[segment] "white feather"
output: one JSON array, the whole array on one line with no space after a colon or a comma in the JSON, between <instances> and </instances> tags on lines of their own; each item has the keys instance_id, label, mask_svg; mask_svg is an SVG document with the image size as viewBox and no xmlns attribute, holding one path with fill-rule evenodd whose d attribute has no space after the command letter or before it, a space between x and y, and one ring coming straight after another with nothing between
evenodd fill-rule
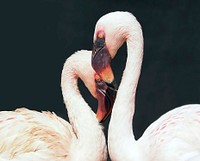
<instances>
[{"instance_id":1,"label":"white feather","mask_svg":"<svg viewBox=\"0 0 200 161\"><path fill-rule=\"evenodd\" d=\"M200 105L188 105L177 108L165 114L147 128L142 137L136 141L133 133L132 122L135 110L135 100L136 90L140 73L143 56L143 37L141 27L139 23L133 15L127 12L112 12L101 17L97 22L94 35L94 41L96 40L96 36L99 31L103 31L105 34L105 42L111 56L113 59L117 51L126 40L127 44L127 60L126 65L113 108L109 126L108 137L108 147L110 156L112 161L196 161L200 161Z\"/></svg>"},{"instance_id":2,"label":"white feather","mask_svg":"<svg viewBox=\"0 0 200 161\"><path fill-rule=\"evenodd\" d=\"M0 112L0 161L4 161L8 160L15 161L58 161L105 161L107 157L105 138L102 129L97 120L96 116L88 105L81 96L77 86L77 80L79 76L95 97L95 91L94 72L90 64L91 56L91 51L82 50L74 54L69 58L67 60L63 68L61 82L62 91L68 114L70 120L70 124L55 114L50 112L39 112L23 108L19 108L14 111L4 111Z\"/></svg>"}]
</instances>

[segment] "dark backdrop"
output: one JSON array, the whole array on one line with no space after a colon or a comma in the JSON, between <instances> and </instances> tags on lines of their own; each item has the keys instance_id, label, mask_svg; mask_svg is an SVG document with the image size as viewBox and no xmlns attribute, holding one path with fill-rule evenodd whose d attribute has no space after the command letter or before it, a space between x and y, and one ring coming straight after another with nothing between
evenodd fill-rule
<instances>
[{"instance_id":1,"label":"dark backdrop","mask_svg":"<svg viewBox=\"0 0 200 161\"><path fill-rule=\"evenodd\" d=\"M200 63L200 1L194 1L184 0L168 2L164 0L156 1L136 0L128 1L112 0L108 1L104 0L87 0L83 1L79 0L41 0L29 1L1 1L1 32L0 65L0 110L13 110L17 107L25 106L31 109L53 111L60 116L67 119L66 111L63 102L60 87L60 76L63 64L66 58L79 49L91 49L94 27L97 20L106 13L113 11L120 10L132 12L136 16L143 28L145 44L144 59L139 85L137 92L136 108L134 127L136 138L140 137L146 127L164 113L178 106L193 103L200 103ZM123 46L113 63L114 70L119 84L121 74L125 64L125 58L126 47ZM91 106L96 106L96 102L90 96L85 88L81 88L82 93ZM105 124L105 131L107 136L107 126L109 119Z\"/></svg>"}]
</instances>

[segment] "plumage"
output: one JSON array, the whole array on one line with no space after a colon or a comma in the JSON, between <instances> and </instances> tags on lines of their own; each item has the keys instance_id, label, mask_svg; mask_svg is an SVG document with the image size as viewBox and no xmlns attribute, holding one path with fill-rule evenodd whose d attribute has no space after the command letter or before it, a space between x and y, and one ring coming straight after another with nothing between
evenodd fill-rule
<instances>
[{"instance_id":1,"label":"plumage","mask_svg":"<svg viewBox=\"0 0 200 161\"><path fill-rule=\"evenodd\" d=\"M0 134L1 138L0 145L0 158L10 160L15 159L20 160L24 160L24 158L29 157L28 160L33 159L39 159L43 158L42 160L48 159L46 157L52 158L57 157L64 160L64 158L69 155L65 152L68 152L70 143L73 137L73 131L71 125L67 122L53 113L49 112L38 112L33 110L29 110L25 108L19 108L14 111L4 111L0 112L0 129L1 133Z\"/></svg>"},{"instance_id":2,"label":"plumage","mask_svg":"<svg viewBox=\"0 0 200 161\"><path fill-rule=\"evenodd\" d=\"M81 96L77 86L77 80L79 76L88 88L93 96L96 97L96 91L94 77L94 72L90 64L91 56L91 52L83 50L78 52L77 52L67 59L64 65L61 78L61 86L65 105L68 111L68 116L70 120L70 123L57 116L55 113L49 112L38 112L33 110L29 110L25 108L19 108L14 111L4 111L0 112L0 161L4 161L8 160L15 161L45 161L49 160L54 161L105 161L107 157L106 144L104 134L95 114Z\"/></svg>"},{"instance_id":3,"label":"plumage","mask_svg":"<svg viewBox=\"0 0 200 161\"><path fill-rule=\"evenodd\" d=\"M187 105L176 108L163 115L149 126L138 140L135 140L132 124L135 108L136 91L142 63L143 55L143 36L140 24L132 14L127 12L112 12L101 17L97 22L94 35L94 42L101 38L98 36L99 32L103 33L105 41L104 47L102 47L104 51L95 51L95 58L98 54L109 53L111 58L113 58L123 43L127 42L127 57L126 66L124 70L123 75L117 94L115 102L113 106L108 132L108 149L112 161L200 161L200 105L196 104ZM99 71L100 76L102 76Z\"/></svg>"}]
</instances>

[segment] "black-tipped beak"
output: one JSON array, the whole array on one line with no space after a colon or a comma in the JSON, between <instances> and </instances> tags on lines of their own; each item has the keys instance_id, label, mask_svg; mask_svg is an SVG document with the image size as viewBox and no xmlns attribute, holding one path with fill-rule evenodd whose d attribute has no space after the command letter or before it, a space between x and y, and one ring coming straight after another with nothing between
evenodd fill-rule
<instances>
[{"instance_id":1,"label":"black-tipped beak","mask_svg":"<svg viewBox=\"0 0 200 161\"><path fill-rule=\"evenodd\" d=\"M112 110L112 109L115 99L117 91L117 86L115 82L109 83L107 83L101 80L96 80L96 84L97 94L98 103L97 116L98 121L101 122L105 121L108 116L109 116Z\"/></svg>"},{"instance_id":2,"label":"black-tipped beak","mask_svg":"<svg viewBox=\"0 0 200 161\"><path fill-rule=\"evenodd\" d=\"M111 113L112 109L115 99L117 91L117 87L115 83L114 82L114 76L110 65L111 59L111 57L105 41L105 35L103 31L100 31L97 35L93 47L91 64L97 75L96 82L96 89L98 102L97 117L98 121L101 122L105 120L109 115Z\"/></svg>"},{"instance_id":3,"label":"black-tipped beak","mask_svg":"<svg viewBox=\"0 0 200 161\"><path fill-rule=\"evenodd\" d=\"M114 76L110 65L111 59L111 57L106 45L105 41L105 37L101 35L102 36L97 36L97 38L95 42L94 42L92 54L92 58L91 63L93 68L96 72L101 78L104 81L108 83L109 83L113 82L114 78Z\"/></svg>"}]
</instances>

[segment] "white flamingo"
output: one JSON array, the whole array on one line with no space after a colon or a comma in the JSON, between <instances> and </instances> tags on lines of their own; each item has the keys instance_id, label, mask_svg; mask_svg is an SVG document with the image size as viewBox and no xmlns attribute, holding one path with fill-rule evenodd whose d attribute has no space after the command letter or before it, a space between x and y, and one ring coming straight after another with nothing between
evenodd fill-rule
<instances>
[{"instance_id":1,"label":"white flamingo","mask_svg":"<svg viewBox=\"0 0 200 161\"><path fill-rule=\"evenodd\" d=\"M104 134L95 114L81 96L77 86L77 79L80 77L93 95L96 97L96 89L94 75L94 71L90 65L91 55L91 51L84 51L82 50L68 58L63 68L61 82L62 92L65 104L67 108L71 125L67 122L53 113L49 112L38 112L24 108L20 108L14 111L4 111L0 112L0 160L3 161L9 160L14 161L90 161L105 161L107 157L107 152Z\"/></svg>"},{"instance_id":2,"label":"white flamingo","mask_svg":"<svg viewBox=\"0 0 200 161\"><path fill-rule=\"evenodd\" d=\"M140 24L132 14L127 12L114 12L105 15L99 19L96 25L94 36L94 44L92 60L92 65L95 70L103 80L110 83L113 79L113 75L109 64L112 57L113 59L117 51L125 41L127 44L127 60L126 65L113 108L108 131L108 148L111 160L116 161L200 161L200 105L196 104L192 105L185 105L170 111L162 116L148 127L140 138L136 141L133 133L132 122L135 110L135 100L136 90L140 73L143 56L143 37Z\"/></svg>"}]
</instances>

